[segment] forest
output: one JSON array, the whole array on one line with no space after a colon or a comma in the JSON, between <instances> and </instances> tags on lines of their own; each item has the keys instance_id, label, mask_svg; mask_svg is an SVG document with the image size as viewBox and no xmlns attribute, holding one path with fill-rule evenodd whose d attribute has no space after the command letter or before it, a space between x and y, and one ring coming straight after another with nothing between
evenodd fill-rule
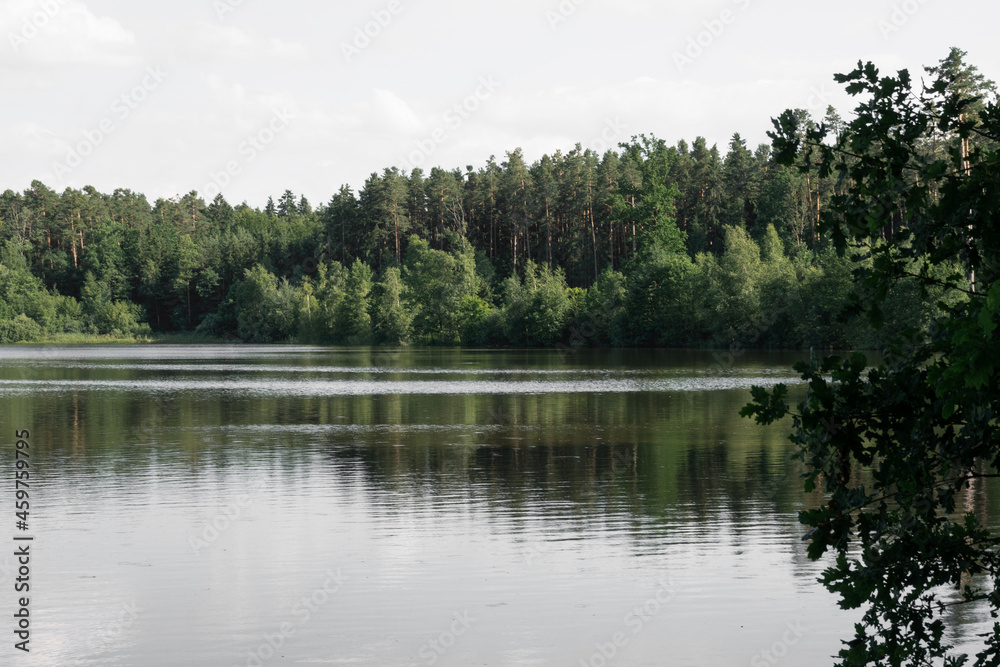
<instances>
[{"instance_id":1,"label":"forest","mask_svg":"<svg viewBox=\"0 0 1000 667\"><path fill-rule=\"evenodd\" d=\"M150 203L144 195L123 188L105 194L92 187L55 192L37 179L25 191L0 194L0 342L33 342L83 335L140 340L181 334L210 340L335 344L577 347L592 346L874 348L884 344L884 331L919 329L938 311L937 296L916 283L896 283L882 305L887 326L877 329L867 319L851 314L852 271L869 259L838 252L817 224L848 186L836 173L821 175L798 164L779 163L766 143L753 149L736 133L722 152L701 137L671 145L656 136L639 135L600 155L578 145L567 153L556 151L529 164L519 148L477 167L402 171L395 167L372 173L358 192L345 185L318 207L289 189L261 209L228 202L221 193L208 203L195 192ZM836 135L846 124L831 106L822 119L794 110L803 132L821 125ZM888 244L906 223L905 208L879 219L879 239ZM957 49L938 66L972 72ZM950 149L944 139L920 147L930 155ZM994 93L993 83L978 77L981 92Z\"/></svg>"}]
</instances>

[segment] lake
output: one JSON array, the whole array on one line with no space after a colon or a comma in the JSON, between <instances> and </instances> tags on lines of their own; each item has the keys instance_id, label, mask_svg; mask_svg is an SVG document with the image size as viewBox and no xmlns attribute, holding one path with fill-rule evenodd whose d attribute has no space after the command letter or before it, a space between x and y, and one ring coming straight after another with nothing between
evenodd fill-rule
<instances>
[{"instance_id":1,"label":"lake","mask_svg":"<svg viewBox=\"0 0 1000 667\"><path fill-rule=\"evenodd\" d=\"M593 665L828 665L856 619L815 581L823 566L806 559L796 512L821 498L804 496L786 424L765 429L737 416L751 386L798 381L790 365L808 353L746 353L734 359L704 351L480 351L236 346L42 347L0 347L0 412L8 525L1 538L14 538L13 478L15 430L31 431L31 654L23 655L6 642L0 664L133 667L307 665L448 666ZM2 636L13 637L15 557L0 557Z\"/></svg>"}]
</instances>

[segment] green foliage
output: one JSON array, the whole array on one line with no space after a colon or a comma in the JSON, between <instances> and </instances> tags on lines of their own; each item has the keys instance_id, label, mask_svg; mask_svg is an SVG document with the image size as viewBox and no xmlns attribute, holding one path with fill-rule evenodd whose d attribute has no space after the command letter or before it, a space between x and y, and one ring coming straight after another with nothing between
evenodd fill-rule
<instances>
[{"instance_id":1,"label":"green foliage","mask_svg":"<svg viewBox=\"0 0 1000 667\"><path fill-rule=\"evenodd\" d=\"M685 346L697 342L698 318L696 310L697 268L688 255L665 251L662 247L654 246L644 251L626 267L627 283L627 294L624 313L619 316L620 324L628 334L617 342L636 345Z\"/></svg>"},{"instance_id":2,"label":"green foliage","mask_svg":"<svg viewBox=\"0 0 1000 667\"><path fill-rule=\"evenodd\" d=\"M760 249L745 230L737 227L727 227L724 233L725 250L718 260L718 269L713 276L712 293L718 301L716 308L717 318L714 329L719 339L735 339L758 336L764 316L763 308L771 306L763 300L762 289L764 278L764 267L760 254Z\"/></svg>"},{"instance_id":3,"label":"green foliage","mask_svg":"<svg viewBox=\"0 0 1000 667\"><path fill-rule=\"evenodd\" d=\"M245 272L243 280L236 283L231 290L227 299L231 308L236 314L236 326L238 336L245 341L255 343L268 343L289 337L293 332L297 311L293 290L287 282L281 281L261 265L257 265Z\"/></svg>"},{"instance_id":4,"label":"green foliage","mask_svg":"<svg viewBox=\"0 0 1000 667\"><path fill-rule=\"evenodd\" d=\"M311 342L328 344L337 342L337 333L340 329L337 320L337 313L342 311L340 305L344 297L348 272L339 262L332 262L327 265L319 265L317 273L317 283L315 292L316 302L316 307L308 312L308 325L300 331L300 337L304 340Z\"/></svg>"},{"instance_id":5,"label":"green foliage","mask_svg":"<svg viewBox=\"0 0 1000 667\"><path fill-rule=\"evenodd\" d=\"M44 299L44 292L38 280L24 269L20 270L12 269L4 264L0 264L0 318L9 319L21 314L36 313L41 305L39 301Z\"/></svg>"},{"instance_id":6,"label":"green foliage","mask_svg":"<svg viewBox=\"0 0 1000 667\"><path fill-rule=\"evenodd\" d=\"M626 306L628 297L628 291L625 277L622 273L609 269L604 271L588 291L584 304L583 324L593 331L595 345L615 346L627 345L630 339Z\"/></svg>"},{"instance_id":7,"label":"green foliage","mask_svg":"<svg viewBox=\"0 0 1000 667\"><path fill-rule=\"evenodd\" d=\"M840 653L841 665L1000 665L1000 623L984 635L974 658L954 649L954 607L969 606L996 619L1000 610L1000 541L973 500L975 489L1000 468L1000 373L1000 347L995 336L1000 320L1000 153L1000 110L992 96L992 85L962 63L962 52L953 49L925 88L916 90L907 71L883 78L871 62L837 78L851 94L863 96L854 121L831 136L831 126L807 127L793 111L775 121L774 144L780 159L825 177L835 173L844 187L824 213L818 230L854 261L854 307L892 339L879 363L872 365L861 354L820 359L796 367L809 389L793 418L793 440L806 467L805 488L824 491L826 503L801 513L812 559L832 551L835 557L821 581L841 598L842 607L863 609L864 617ZM768 424L788 413L783 386L771 393L757 388L743 414Z\"/></svg>"},{"instance_id":8,"label":"green foliage","mask_svg":"<svg viewBox=\"0 0 1000 667\"><path fill-rule=\"evenodd\" d=\"M493 308L485 301L477 295L465 295L460 304L460 318L462 322L461 337L464 346L482 346L501 343L500 333L502 329L501 312Z\"/></svg>"},{"instance_id":9,"label":"green foliage","mask_svg":"<svg viewBox=\"0 0 1000 667\"><path fill-rule=\"evenodd\" d=\"M813 298L804 279L805 275L823 275L821 268L799 265L785 255L783 243L772 225L768 225L758 245L742 227L727 227L724 233L725 250L719 258L705 254L696 257L696 265L700 272L700 284L695 290L700 299L695 309L703 317L703 324L714 340L744 346L772 346L795 347L804 344L803 336L811 331L798 328L799 305L804 302L820 303L820 307L829 308L831 302L819 302ZM824 340L821 344L831 344Z\"/></svg>"},{"instance_id":10,"label":"green foliage","mask_svg":"<svg viewBox=\"0 0 1000 667\"><path fill-rule=\"evenodd\" d=\"M563 337L571 312L571 305L564 274L559 270L554 271L545 266L539 267L532 262L526 266L523 280L511 276L503 283L504 323L505 338L516 346L553 346Z\"/></svg>"},{"instance_id":11,"label":"green foliage","mask_svg":"<svg viewBox=\"0 0 1000 667\"><path fill-rule=\"evenodd\" d=\"M371 339L372 334L371 317L369 313L369 298L372 288L372 269L357 259L347 274L344 287L344 292L335 310L335 340L349 344L367 344Z\"/></svg>"},{"instance_id":12,"label":"green foliage","mask_svg":"<svg viewBox=\"0 0 1000 667\"><path fill-rule=\"evenodd\" d=\"M475 257L471 248L450 252L433 249L427 241L414 236L410 238L403 275L411 300L415 307L414 326L417 335L431 342L442 344L456 344L460 342L460 335L463 323L461 305L465 297L475 295L477 283Z\"/></svg>"},{"instance_id":13,"label":"green foliage","mask_svg":"<svg viewBox=\"0 0 1000 667\"><path fill-rule=\"evenodd\" d=\"M405 287L400 269L396 267L389 267L374 287L372 295L372 324L373 342L377 344L399 345L407 342L410 337L412 325L412 314L405 302Z\"/></svg>"},{"instance_id":14,"label":"green foliage","mask_svg":"<svg viewBox=\"0 0 1000 667\"><path fill-rule=\"evenodd\" d=\"M145 323L141 306L128 301L113 299L111 283L97 280L88 271L81 295L81 307L84 318L85 327L88 333L118 337L130 337L148 335L151 331L150 327Z\"/></svg>"},{"instance_id":15,"label":"green foliage","mask_svg":"<svg viewBox=\"0 0 1000 667\"><path fill-rule=\"evenodd\" d=\"M20 314L12 319L4 319L0 320L0 344L4 344L28 342L36 342L44 339L44 332L41 326L32 319L22 314Z\"/></svg>"},{"instance_id":16,"label":"green foliage","mask_svg":"<svg viewBox=\"0 0 1000 667\"><path fill-rule=\"evenodd\" d=\"M633 139L632 144L623 144L623 158L635 168L634 174L620 182L617 194L613 196L611 205L614 217L632 232L633 240L643 248L652 248L675 252L683 252L685 236L676 225L674 200L680 193L676 184L670 182L669 174L677 158L674 148L668 148L663 140L643 135Z\"/></svg>"},{"instance_id":17,"label":"green foliage","mask_svg":"<svg viewBox=\"0 0 1000 667\"><path fill-rule=\"evenodd\" d=\"M794 329L794 338L806 346L818 348L848 349L853 348L871 348L875 341L870 340L874 333L871 327L865 326L864 320L856 320L850 323L843 321L840 315L847 306L852 284L852 262L847 258L839 255L831 248L825 248L818 264L798 266L798 287L801 297L789 300L789 313Z\"/></svg>"},{"instance_id":18,"label":"green foliage","mask_svg":"<svg viewBox=\"0 0 1000 667\"><path fill-rule=\"evenodd\" d=\"M42 332L51 334L80 331L82 314L75 299L52 294L45 289L42 281L31 274L22 253L23 246L8 240L0 251L0 319L8 322L17 321L23 316L42 328Z\"/></svg>"}]
</instances>

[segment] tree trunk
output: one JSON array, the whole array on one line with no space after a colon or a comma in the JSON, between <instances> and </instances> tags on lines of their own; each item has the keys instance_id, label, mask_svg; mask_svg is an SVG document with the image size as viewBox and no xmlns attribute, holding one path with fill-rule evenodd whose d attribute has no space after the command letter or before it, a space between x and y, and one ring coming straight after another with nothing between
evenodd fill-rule
<instances>
[{"instance_id":1,"label":"tree trunk","mask_svg":"<svg viewBox=\"0 0 1000 667\"><path fill-rule=\"evenodd\" d=\"M76 233L75 224L71 215L70 219L71 225L71 250L73 258L73 263L74 269L78 268L78 259L75 240L76 240Z\"/></svg>"}]
</instances>

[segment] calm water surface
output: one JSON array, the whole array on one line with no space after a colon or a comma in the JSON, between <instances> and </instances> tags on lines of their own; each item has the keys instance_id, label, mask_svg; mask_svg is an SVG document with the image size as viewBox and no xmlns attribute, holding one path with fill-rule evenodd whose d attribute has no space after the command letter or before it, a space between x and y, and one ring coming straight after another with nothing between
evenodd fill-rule
<instances>
[{"instance_id":1,"label":"calm water surface","mask_svg":"<svg viewBox=\"0 0 1000 667\"><path fill-rule=\"evenodd\" d=\"M854 622L815 581L823 566L806 560L795 514L810 498L803 497L785 428L762 429L737 416L751 385L797 381L790 367L802 354L747 353L723 370L710 352L543 352L337 349L294 347L0 347L0 421L9 472L15 428L32 431L32 654L16 656L9 641L0 646L0 664L108 666L418 665L826 665ZM0 557L0 618L12 619L13 557ZM9 636L14 624L0 621L0 636ZM12 507L12 481L1 494ZM2 541L14 534L12 515Z\"/></svg>"}]
</instances>

